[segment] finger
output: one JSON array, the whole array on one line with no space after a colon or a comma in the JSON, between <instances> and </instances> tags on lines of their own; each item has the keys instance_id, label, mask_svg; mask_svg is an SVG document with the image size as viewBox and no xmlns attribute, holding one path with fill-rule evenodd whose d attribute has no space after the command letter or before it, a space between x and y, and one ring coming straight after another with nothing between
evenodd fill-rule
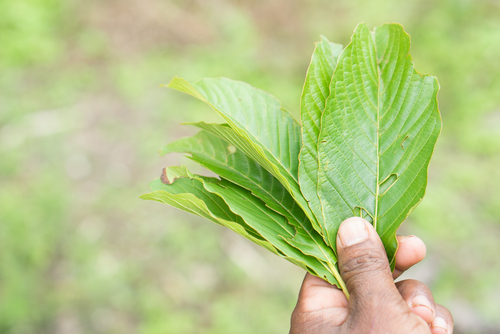
<instances>
[{"instance_id":1,"label":"finger","mask_svg":"<svg viewBox=\"0 0 500 334\"><path fill-rule=\"evenodd\" d=\"M320 278L307 273L304 279L299 295L299 302L302 312L311 312L326 308L337 307L347 307L348 302L343 292L336 287L332 285Z\"/></svg>"},{"instance_id":2,"label":"finger","mask_svg":"<svg viewBox=\"0 0 500 334\"><path fill-rule=\"evenodd\" d=\"M452 316L448 309L441 305L436 304L436 316L431 326L431 330L432 334L452 334L454 326L454 321Z\"/></svg>"},{"instance_id":3,"label":"finger","mask_svg":"<svg viewBox=\"0 0 500 334\"><path fill-rule=\"evenodd\" d=\"M354 217L346 220L340 226L337 237L337 245L339 269L350 295L350 302L355 309L352 313L363 314L371 314L381 309L393 309L394 302L399 305L403 302L394 284L389 264L385 250L379 237L372 225L365 220L359 217Z\"/></svg>"},{"instance_id":4,"label":"finger","mask_svg":"<svg viewBox=\"0 0 500 334\"><path fill-rule=\"evenodd\" d=\"M426 254L426 247L423 241L419 238L411 235L412 236L398 236L398 242L399 246L396 255L396 260L395 269L393 273L393 278L395 279L399 277L403 272L407 270L414 265L418 263L424 259Z\"/></svg>"},{"instance_id":5,"label":"finger","mask_svg":"<svg viewBox=\"0 0 500 334\"><path fill-rule=\"evenodd\" d=\"M329 326L339 326L346 320L348 302L343 292L336 287L330 284L322 279L307 273L301 287L297 304L292 314L292 328L304 330L308 327L308 324L316 325L324 319L329 319Z\"/></svg>"},{"instance_id":6,"label":"finger","mask_svg":"<svg viewBox=\"0 0 500 334\"><path fill-rule=\"evenodd\" d=\"M402 297L408 305L413 313L421 317L427 324L431 324L435 318L436 314L436 306L431 292L426 285L416 280L409 279L396 283L396 286Z\"/></svg>"}]
</instances>

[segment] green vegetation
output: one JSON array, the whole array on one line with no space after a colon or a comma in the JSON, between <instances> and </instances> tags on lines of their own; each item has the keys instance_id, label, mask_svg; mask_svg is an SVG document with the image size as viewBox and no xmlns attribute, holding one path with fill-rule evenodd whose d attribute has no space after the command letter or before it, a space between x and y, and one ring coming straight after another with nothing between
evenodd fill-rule
<instances>
[{"instance_id":1,"label":"green vegetation","mask_svg":"<svg viewBox=\"0 0 500 334\"><path fill-rule=\"evenodd\" d=\"M359 24L349 44L343 51L341 46L330 42L324 37L316 46L307 74L301 100L302 127L274 96L245 83L223 78L201 80L193 84L176 77L168 86L193 96L208 104L228 123L221 124L194 123L202 130L192 137L185 138L166 146L162 153L177 152L192 154L191 159L218 175L220 179L191 174L184 166L166 168L161 178L151 182L152 192L141 197L164 203L205 218L229 228L261 246L335 285L349 295L338 269L336 243L337 231L342 221L353 216L361 216L372 223L381 237L393 267L397 247L396 230L422 199L426 189L428 164L441 128L441 120L437 106L438 83L436 78L416 73L409 52L410 38L399 24L385 24L370 32L365 24Z\"/></svg>"},{"instance_id":2,"label":"green vegetation","mask_svg":"<svg viewBox=\"0 0 500 334\"><path fill-rule=\"evenodd\" d=\"M394 1L378 0L293 2L287 1L177 1L137 0L115 1L3 0L0 9L0 333L30 333L285 333L304 271L229 231L191 215L137 199L148 181L160 175L162 168L185 161L173 153L160 159L154 154L162 144L197 132L178 125L182 122L220 122L218 116L196 100L158 86L179 73L191 81L203 77L223 76L247 82L275 95L298 120L302 85L313 43L321 33L346 46L355 24L365 21L370 28L388 22L401 22L412 37L412 55L419 72L436 74L442 87L438 97L444 125L430 168L426 197L401 228L401 234L418 234L428 245L428 257L408 275L424 280L434 291L437 302L450 306L458 323L457 333L498 333L497 315L500 311L498 294L500 221L500 125L498 92L500 88L500 30L498 2L487 0ZM203 172L190 160L186 165L194 174Z\"/></svg>"}]
</instances>

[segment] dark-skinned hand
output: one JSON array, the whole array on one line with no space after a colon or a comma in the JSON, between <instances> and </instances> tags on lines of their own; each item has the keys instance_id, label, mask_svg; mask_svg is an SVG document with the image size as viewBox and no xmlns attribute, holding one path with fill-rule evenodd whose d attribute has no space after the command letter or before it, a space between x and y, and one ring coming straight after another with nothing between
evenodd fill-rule
<instances>
[{"instance_id":1,"label":"dark-skinned hand","mask_svg":"<svg viewBox=\"0 0 500 334\"><path fill-rule=\"evenodd\" d=\"M444 307L435 303L431 291L422 283L415 280L404 280L394 284L394 280L406 270L423 259L426 252L425 244L416 236L402 237L398 235L399 247L396 256L396 270L392 273L380 238L371 224L362 218L354 217L348 219L341 224L337 238L338 262L340 273L350 294L349 302L340 289L315 276L307 274L301 288L297 305L292 313L290 334L335 334L339 333L360 334L451 334L453 330L453 319L449 311Z\"/></svg>"}]
</instances>

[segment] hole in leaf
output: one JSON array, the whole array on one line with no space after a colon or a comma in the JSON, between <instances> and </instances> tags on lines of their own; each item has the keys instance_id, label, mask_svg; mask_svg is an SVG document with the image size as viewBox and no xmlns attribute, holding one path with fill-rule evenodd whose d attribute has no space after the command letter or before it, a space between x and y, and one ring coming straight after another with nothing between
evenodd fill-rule
<instances>
[{"instance_id":1,"label":"hole in leaf","mask_svg":"<svg viewBox=\"0 0 500 334\"><path fill-rule=\"evenodd\" d=\"M409 135L406 135L406 136L401 143L401 148L404 149L405 148L404 145L405 141L409 138Z\"/></svg>"},{"instance_id":2,"label":"hole in leaf","mask_svg":"<svg viewBox=\"0 0 500 334\"><path fill-rule=\"evenodd\" d=\"M310 266L306 266L307 270L308 271L312 274L316 276L321 276L319 275L318 275L316 271L312 268ZM325 277L326 279L326 276Z\"/></svg>"},{"instance_id":3,"label":"hole in leaf","mask_svg":"<svg viewBox=\"0 0 500 334\"><path fill-rule=\"evenodd\" d=\"M364 208L357 206L355 206L353 210L354 216L360 217L365 219L369 222L371 223L373 220L373 218L371 214Z\"/></svg>"},{"instance_id":4,"label":"hole in leaf","mask_svg":"<svg viewBox=\"0 0 500 334\"><path fill-rule=\"evenodd\" d=\"M398 178L397 174L390 174L379 186L379 197L380 197L386 193L392 185L396 182Z\"/></svg>"}]
</instances>

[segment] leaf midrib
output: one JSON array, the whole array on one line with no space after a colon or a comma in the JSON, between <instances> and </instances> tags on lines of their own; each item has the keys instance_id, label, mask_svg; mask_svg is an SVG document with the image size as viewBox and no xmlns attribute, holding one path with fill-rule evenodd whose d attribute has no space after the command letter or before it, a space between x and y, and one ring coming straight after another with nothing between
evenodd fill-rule
<instances>
[{"instance_id":1,"label":"leaf midrib","mask_svg":"<svg viewBox=\"0 0 500 334\"><path fill-rule=\"evenodd\" d=\"M376 151L377 149L376 155L377 159L376 168L376 184L375 207L375 211L373 219L373 225L376 231L377 230L378 212L379 201L380 183L380 150L379 152L380 146L380 100L381 94L380 90L381 74L378 59L376 59L377 80L377 109L376 107L377 115L377 121L376 125L377 129L376 142ZM375 57L377 57L377 47L376 40L373 40L373 42L375 53ZM376 34L374 32L374 39L376 38Z\"/></svg>"}]
</instances>

